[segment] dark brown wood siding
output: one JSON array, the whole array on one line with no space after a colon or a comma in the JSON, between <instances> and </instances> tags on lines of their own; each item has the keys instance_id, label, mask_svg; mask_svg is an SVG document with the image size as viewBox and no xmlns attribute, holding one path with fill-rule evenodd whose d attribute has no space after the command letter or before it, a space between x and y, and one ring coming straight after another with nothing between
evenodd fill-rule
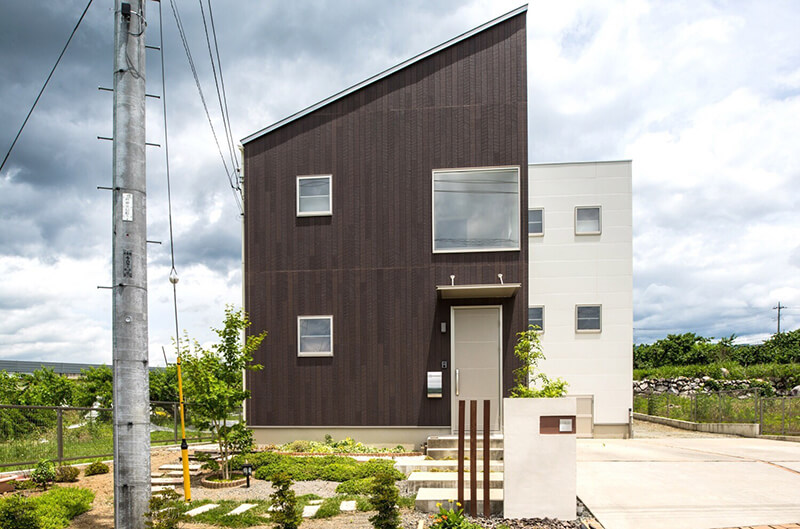
<instances>
[{"instance_id":1,"label":"dark brown wood siding","mask_svg":"<svg viewBox=\"0 0 800 529\"><path fill-rule=\"evenodd\" d=\"M519 14L246 144L245 149L245 299L255 332L266 330L270 333L255 358L265 369L247 374L247 385L252 393L247 420L253 426L437 426L450 424L449 371L444 376L444 399L426 398L426 371L440 369L441 360L450 360L450 335L441 333L440 323L450 319L450 303L436 299L435 285L448 284L453 273L457 284L497 283L501 272L506 283L522 283L519 293L512 299L469 301L456 304L503 304L504 382L506 394L512 381L514 333L524 329L527 321L527 104L525 15ZM519 166L521 183L520 251L482 253L432 254L432 171L436 168ZM327 358L297 357L297 315L334 315L334 356ZM300 218L296 217L296 175L332 174L333 216Z\"/></svg>"}]
</instances>

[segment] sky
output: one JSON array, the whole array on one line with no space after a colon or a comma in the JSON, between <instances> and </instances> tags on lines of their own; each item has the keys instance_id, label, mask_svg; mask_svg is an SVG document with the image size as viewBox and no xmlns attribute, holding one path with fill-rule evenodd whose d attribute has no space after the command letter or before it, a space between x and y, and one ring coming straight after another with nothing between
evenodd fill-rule
<instances>
[{"instance_id":1,"label":"sky","mask_svg":"<svg viewBox=\"0 0 800 529\"><path fill-rule=\"evenodd\" d=\"M782 329L800 328L800 38L800 3L792 1L627 1L532 2L527 12L529 155L531 163L633 159L634 341L649 342L679 331L720 338L736 334L740 342L757 343L775 333L778 301L789 308L782 312ZM111 196L96 186L111 186L111 144L95 137L111 135L113 97L97 88L112 86L113 7L111 1L94 1L0 175L0 359L111 363L110 291L96 288L111 284ZM505 0L298 2L212 2L233 138L239 139L520 5ZM204 343L214 338L209 328L221 324L225 304L241 304L241 221L178 34L169 1L162 5L172 197L180 328ZM5 154L85 5L85 0L54 2L3 2L0 12L0 156ZM163 366L162 346L172 360L173 317L164 151L154 147L147 150L148 238L164 244L148 246L150 363ZM222 129L199 3L176 0L196 67L218 135ZM161 99L147 101L147 135L150 142L164 144ZM148 50L146 72L148 93L161 94L160 52ZM147 44L159 45L159 3L151 1L146 5Z\"/></svg>"}]
</instances>

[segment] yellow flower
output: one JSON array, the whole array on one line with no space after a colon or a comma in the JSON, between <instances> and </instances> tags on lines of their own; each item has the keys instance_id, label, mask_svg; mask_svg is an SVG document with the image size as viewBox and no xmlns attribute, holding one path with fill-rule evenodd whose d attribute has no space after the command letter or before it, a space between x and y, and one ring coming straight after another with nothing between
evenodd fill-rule
<instances>
[{"instance_id":1,"label":"yellow flower","mask_svg":"<svg viewBox=\"0 0 800 529\"><path fill-rule=\"evenodd\" d=\"M436 505L437 508L439 508L443 505L441 503L437 502Z\"/></svg>"}]
</instances>

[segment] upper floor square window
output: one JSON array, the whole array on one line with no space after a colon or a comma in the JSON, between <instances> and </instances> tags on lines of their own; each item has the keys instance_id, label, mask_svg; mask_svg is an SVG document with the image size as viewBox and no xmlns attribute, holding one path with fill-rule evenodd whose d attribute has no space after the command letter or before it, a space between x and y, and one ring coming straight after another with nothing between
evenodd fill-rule
<instances>
[{"instance_id":1,"label":"upper floor square window","mask_svg":"<svg viewBox=\"0 0 800 529\"><path fill-rule=\"evenodd\" d=\"M575 208L575 233L578 235L596 235L601 233L601 206L596 206L584 207L580 206Z\"/></svg>"},{"instance_id":2,"label":"upper floor square window","mask_svg":"<svg viewBox=\"0 0 800 529\"><path fill-rule=\"evenodd\" d=\"M601 317L602 305L576 305L576 332L601 332Z\"/></svg>"},{"instance_id":3,"label":"upper floor square window","mask_svg":"<svg viewBox=\"0 0 800 529\"><path fill-rule=\"evenodd\" d=\"M541 306L528 307L528 329L532 326L536 327L538 331L544 331L544 308L545 307Z\"/></svg>"},{"instance_id":4,"label":"upper floor square window","mask_svg":"<svg viewBox=\"0 0 800 529\"><path fill-rule=\"evenodd\" d=\"M520 249L520 167L433 170L433 253L504 251Z\"/></svg>"},{"instance_id":5,"label":"upper floor square window","mask_svg":"<svg viewBox=\"0 0 800 529\"><path fill-rule=\"evenodd\" d=\"M297 216L317 216L332 215L331 175L321 175L317 176L297 176Z\"/></svg>"},{"instance_id":6,"label":"upper floor square window","mask_svg":"<svg viewBox=\"0 0 800 529\"><path fill-rule=\"evenodd\" d=\"M298 356L333 356L332 328L333 316L298 316Z\"/></svg>"},{"instance_id":7,"label":"upper floor square window","mask_svg":"<svg viewBox=\"0 0 800 529\"><path fill-rule=\"evenodd\" d=\"M543 236L543 208L537 208L535 209L528 209L528 234L531 236Z\"/></svg>"}]
</instances>

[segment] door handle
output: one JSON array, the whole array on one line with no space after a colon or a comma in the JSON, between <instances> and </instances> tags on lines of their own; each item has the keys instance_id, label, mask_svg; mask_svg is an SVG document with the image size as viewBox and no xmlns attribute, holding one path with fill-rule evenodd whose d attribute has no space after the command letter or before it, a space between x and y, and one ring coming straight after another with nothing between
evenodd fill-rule
<instances>
[{"instance_id":1,"label":"door handle","mask_svg":"<svg viewBox=\"0 0 800 529\"><path fill-rule=\"evenodd\" d=\"M455 395L459 397L460 391L460 376L459 369L455 369Z\"/></svg>"}]
</instances>

